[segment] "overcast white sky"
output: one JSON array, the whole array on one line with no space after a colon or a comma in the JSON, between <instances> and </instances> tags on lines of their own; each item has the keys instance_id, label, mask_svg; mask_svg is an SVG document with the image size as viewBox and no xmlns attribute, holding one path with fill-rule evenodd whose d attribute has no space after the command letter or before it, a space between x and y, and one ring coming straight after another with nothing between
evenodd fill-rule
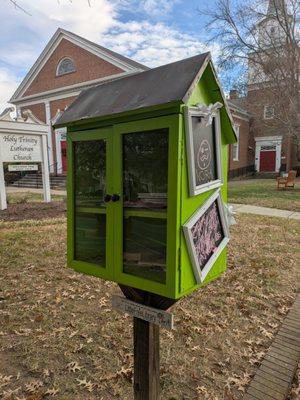
<instances>
[{"instance_id":1,"label":"overcast white sky","mask_svg":"<svg viewBox=\"0 0 300 400\"><path fill-rule=\"evenodd\" d=\"M167 63L209 50L205 46L205 33L202 28L204 20L197 10L208 2L203 0L90 0L91 8L86 0L17 0L19 4L29 13L27 14L14 7L9 0L2 0L1 11L0 38L0 112L6 106L9 99L20 82L41 52L58 27L64 28L147 65L151 67ZM219 47L215 45L211 50L215 56Z\"/></svg>"}]
</instances>

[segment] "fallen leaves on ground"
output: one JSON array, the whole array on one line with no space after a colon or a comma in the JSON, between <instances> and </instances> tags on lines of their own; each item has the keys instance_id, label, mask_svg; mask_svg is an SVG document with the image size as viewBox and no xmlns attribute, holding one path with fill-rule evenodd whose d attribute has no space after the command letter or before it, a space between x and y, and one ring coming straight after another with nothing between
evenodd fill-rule
<instances>
[{"instance_id":1,"label":"fallen leaves on ground","mask_svg":"<svg viewBox=\"0 0 300 400\"><path fill-rule=\"evenodd\" d=\"M133 354L131 318L113 311L110 306L110 297L118 291L117 285L95 278L76 273L66 267L65 218L34 221L4 222L0 228L0 398L7 400L44 400L48 398L60 400L132 400ZM162 398L166 400L198 399L215 400L242 400L244 391L264 356L292 303L299 288L298 264L300 254L295 251L299 245L300 222L262 217L239 215L238 224L233 227L229 251L229 267L222 277L177 303L172 309L175 319L175 329L171 332L161 329L161 374ZM294 383L290 400L296 399L300 384Z\"/></svg>"}]
</instances>

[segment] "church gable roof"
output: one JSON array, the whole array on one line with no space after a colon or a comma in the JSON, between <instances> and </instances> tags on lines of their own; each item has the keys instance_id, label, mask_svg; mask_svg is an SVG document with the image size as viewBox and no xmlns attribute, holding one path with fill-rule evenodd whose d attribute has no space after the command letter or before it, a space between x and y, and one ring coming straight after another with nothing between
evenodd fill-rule
<instances>
[{"instance_id":1,"label":"church gable roof","mask_svg":"<svg viewBox=\"0 0 300 400\"><path fill-rule=\"evenodd\" d=\"M59 28L52 37L38 58L21 83L10 100L10 102L14 103L14 101L22 98L30 86L34 81L58 47L63 41L67 41L76 46L78 46L92 55L97 57L103 61L109 63L118 70L124 73L132 73L148 69L149 68L128 58L103 47L64 29Z\"/></svg>"}]
</instances>

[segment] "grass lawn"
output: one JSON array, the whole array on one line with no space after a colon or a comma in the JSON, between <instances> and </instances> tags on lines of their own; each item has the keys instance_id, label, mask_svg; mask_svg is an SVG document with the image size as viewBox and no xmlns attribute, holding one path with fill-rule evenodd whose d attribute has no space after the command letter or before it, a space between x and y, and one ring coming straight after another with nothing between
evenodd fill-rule
<instances>
[{"instance_id":1,"label":"grass lawn","mask_svg":"<svg viewBox=\"0 0 300 400\"><path fill-rule=\"evenodd\" d=\"M229 189L228 193L230 202L234 203L249 204L260 206L275 208L300 212L300 179L297 179L296 184L294 189L277 190L276 181L272 179L247 179L249 180L233 181L229 181Z\"/></svg>"},{"instance_id":2,"label":"grass lawn","mask_svg":"<svg viewBox=\"0 0 300 400\"><path fill-rule=\"evenodd\" d=\"M14 400L20 399L33 400L51 399L66 400L128 400L133 398L131 385L133 356L131 319L112 310L110 306L110 295L119 291L116 285L99 279L75 273L66 267L65 218L35 221L1 222L0 230L0 398ZM177 303L173 308L175 328L172 332L161 330L161 371L162 399L167 400L213 399L226 400L242 399L246 387L295 297L299 284L299 244L300 222L273 218L243 215L237 215L238 224L233 227L229 258L229 268L222 278Z\"/></svg>"},{"instance_id":3,"label":"grass lawn","mask_svg":"<svg viewBox=\"0 0 300 400\"><path fill-rule=\"evenodd\" d=\"M7 196L7 200L8 204L16 204L34 202L40 202L44 201L43 198L43 194L31 192L29 191L27 192L18 192L8 193ZM51 195L51 200L54 201L61 201L65 199L66 199L66 195L61 194L63 195Z\"/></svg>"}]
</instances>

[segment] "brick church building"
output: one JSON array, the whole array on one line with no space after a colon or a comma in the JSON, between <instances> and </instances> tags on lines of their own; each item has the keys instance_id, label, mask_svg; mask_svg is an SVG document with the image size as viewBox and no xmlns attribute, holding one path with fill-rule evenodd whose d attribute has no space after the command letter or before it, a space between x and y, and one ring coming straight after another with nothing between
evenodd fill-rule
<instances>
[{"instance_id":1,"label":"brick church building","mask_svg":"<svg viewBox=\"0 0 300 400\"><path fill-rule=\"evenodd\" d=\"M64 174L66 170L66 138L64 129L52 130L52 125L64 109L69 106L79 93L90 86L102 83L112 79L117 79L127 75L140 72L148 68L128 58L109 50L64 29L58 29L10 99L10 103L14 104L18 114L28 108L40 120L49 125L48 138L48 145L50 172L56 174Z\"/></svg>"}]
</instances>

